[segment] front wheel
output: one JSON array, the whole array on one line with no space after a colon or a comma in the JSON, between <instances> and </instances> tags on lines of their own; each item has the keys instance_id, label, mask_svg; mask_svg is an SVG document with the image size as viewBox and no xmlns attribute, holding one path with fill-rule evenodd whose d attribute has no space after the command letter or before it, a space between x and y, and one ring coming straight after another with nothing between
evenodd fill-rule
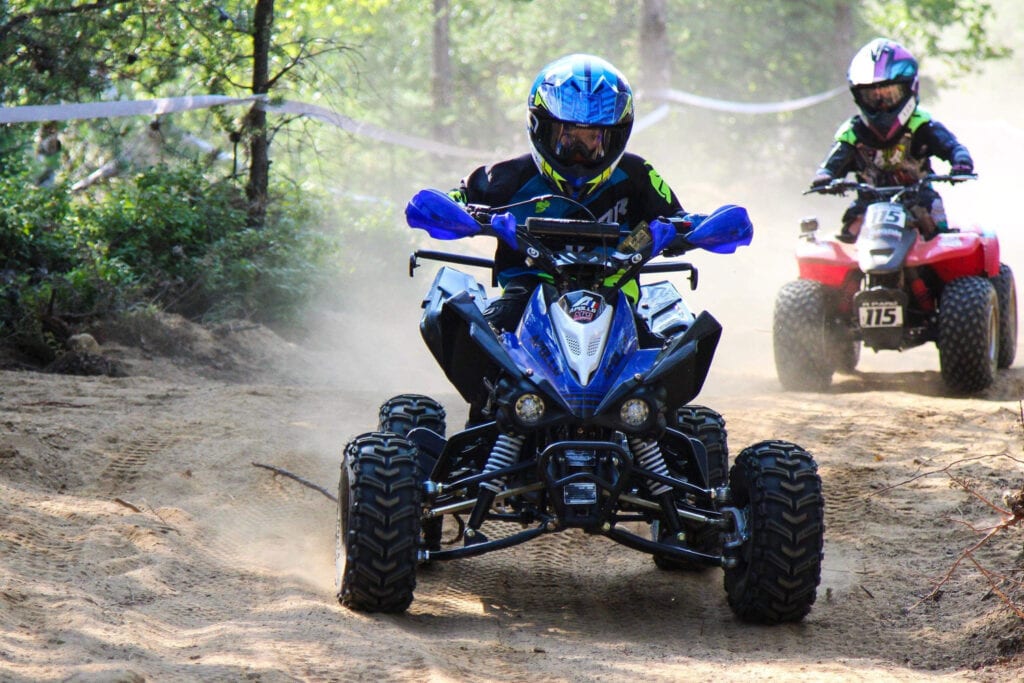
<instances>
[{"instance_id":1,"label":"front wheel","mask_svg":"<svg viewBox=\"0 0 1024 683\"><path fill-rule=\"evenodd\" d=\"M406 610L411 603L415 587L420 535L420 507L419 468L415 445L391 433L368 433L353 439L345 448L339 487L338 522L336 536L336 564L339 602L356 611L398 613Z\"/></svg>"},{"instance_id":2,"label":"front wheel","mask_svg":"<svg viewBox=\"0 0 1024 683\"><path fill-rule=\"evenodd\" d=\"M820 580L824 538L824 503L821 480L812 456L798 445L782 441L765 441L744 449L737 458L730 473L730 486L735 504L745 516L748 536L737 552L735 566L725 568L724 583L730 607L741 620L758 623L798 622L808 614L816 598L816 590Z\"/></svg>"},{"instance_id":3,"label":"front wheel","mask_svg":"<svg viewBox=\"0 0 1024 683\"><path fill-rule=\"evenodd\" d=\"M946 285L940 297L938 346L942 379L952 390L966 393L984 390L994 382L999 360L999 304L996 290L986 277L969 276L954 280Z\"/></svg>"},{"instance_id":4,"label":"front wheel","mask_svg":"<svg viewBox=\"0 0 1024 683\"><path fill-rule=\"evenodd\" d=\"M773 348L777 375L784 389L795 390L823 391L830 386L834 369L832 356L829 350L828 318L829 314L829 299L826 287L818 282L810 280L796 280L785 284L780 290L776 299L773 318Z\"/></svg>"}]
</instances>

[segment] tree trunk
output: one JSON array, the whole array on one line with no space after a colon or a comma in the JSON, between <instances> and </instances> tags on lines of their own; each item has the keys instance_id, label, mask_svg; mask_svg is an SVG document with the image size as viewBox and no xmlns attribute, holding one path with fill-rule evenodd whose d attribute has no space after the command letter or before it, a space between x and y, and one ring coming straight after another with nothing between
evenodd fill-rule
<instances>
[{"instance_id":1,"label":"tree trunk","mask_svg":"<svg viewBox=\"0 0 1024 683\"><path fill-rule=\"evenodd\" d=\"M250 142L250 160L249 179L246 190L248 205L248 224L252 227L262 227L265 221L269 180L269 139L267 127L267 115L262 103L255 103L247 118L247 125ZM274 8L274 0L257 0L254 16L253 31L253 70L252 91L254 95L266 95L269 90L269 54Z\"/></svg>"},{"instance_id":2,"label":"tree trunk","mask_svg":"<svg viewBox=\"0 0 1024 683\"><path fill-rule=\"evenodd\" d=\"M435 117L434 129L436 138L442 141L450 141L448 130L447 119L451 112L453 80L450 51L450 35L449 31L450 13L449 0L434 0L433 43L433 68L432 91Z\"/></svg>"},{"instance_id":3,"label":"tree trunk","mask_svg":"<svg viewBox=\"0 0 1024 683\"><path fill-rule=\"evenodd\" d=\"M640 32L640 49L641 67L638 85L644 88L655 90L669 87L671 83L672 52L667 37L667 0L643 0Z\"/></svg>"},{"instance_id":4,"label":"tree trunk","mask_svg":"<svg viewBox=\"0 0 1024 683\"><path fill-rule=\"evenodd\" d=\"M833 48L830 52L837 73L845 76L850 62L859 46L854 44L855 34L855 22L853 2L837 2L835 8L835 15L834 24L835 28Z\"/></svg>"}]
</instances>

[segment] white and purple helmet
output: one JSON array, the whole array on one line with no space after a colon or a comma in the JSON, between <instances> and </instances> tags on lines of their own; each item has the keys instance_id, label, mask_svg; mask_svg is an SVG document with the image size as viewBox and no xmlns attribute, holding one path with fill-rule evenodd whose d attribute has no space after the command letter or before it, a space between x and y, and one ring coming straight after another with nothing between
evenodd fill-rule
<instances>
[{"instance_id":1,"label":"white and purple helmet","mask_svg":"<svg viewBox=\"0 0 1024 683\"><path fill-rule=\"evenodd\" d=\"M909 51L897 42L882 38L876 38L860 49L851 61L848 73L848 80L852 95L863 120L871 130L883 140L891 140L901 133L916 109L919 98L918 62Z\"/></svg>"}]
</instances>

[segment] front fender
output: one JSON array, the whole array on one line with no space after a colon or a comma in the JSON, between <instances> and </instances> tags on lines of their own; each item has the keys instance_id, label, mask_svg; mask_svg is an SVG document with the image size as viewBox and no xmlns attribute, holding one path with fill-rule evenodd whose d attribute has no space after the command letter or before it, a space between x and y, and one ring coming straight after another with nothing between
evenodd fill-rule
<instances>
[{"instance_id":1,"label":"front fender","mask_svg":"<svg viewBox=\"0 0 1024 683\"><path fill-rule=\"evenodd\" d=\"M853 246L837 242L836 241L802 241L798 244L796 255L800 279L814 280L828 287L837 288L841 287L851 271L859 271Z\"/></svg>"},{"instance_id":2,"label":"front fender","mask_svg":"<svg viewBox=\"0 0 1024 683\"><path fill-rule=\"evenodd\" d=\"M486 400L486 392L482 378L496 376L501 368L516 378L522 374L507 353L483 315L486 304L486 296L484 288L467 275L444 266L439 271L423 304L424 310L420 325L421 334L428 348L452 384L467 402L480 404Z\"/></svg>"},{"instance_id":3,"label":"front fender","mask_svg":"<svg viewBox=\"0 0 1024 683\"><path fill-rule=\"evenodd\" d=\"M673 409L690 402L698 395L708 374L722 331L720 323L708 312L704 310L684 333L674 338L657 354L649 371L641 375L643 384L658 384L666 389L666 404ZM599 412L624 397L629 391L628 385L630 380L623 376L622 391L612 391L605 400Z\"/></svg>"}]
</instances>

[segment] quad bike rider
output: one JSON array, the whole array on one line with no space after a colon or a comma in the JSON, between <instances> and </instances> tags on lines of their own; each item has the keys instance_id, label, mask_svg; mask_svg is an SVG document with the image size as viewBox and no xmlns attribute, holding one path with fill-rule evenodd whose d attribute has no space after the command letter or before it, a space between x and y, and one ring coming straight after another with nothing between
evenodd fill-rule
<instances>
[{"instance_id":1,"label":"quad bike rider","mask_svg":"<svg viewBox=\"0 0 1024 683\"><path fill-rule=\"evenodd\" d=\"M752 227L744 208L728 205L709 215L681 215L673 194L644 160L623 152L632 119L632 93L625 79L604 60L575 54L544 69L531 89L529 123L535 154L473 173L455 196L434 190L417 192L406 209L407 222L440 240L484 236L499 240L495 260L421 249L412 256L410 275L422 259L489 268L506 286L505 296L494 298L470 276L446 265L439 270L424 301L420 330L433 356L472 411L466 430L448 436L445 407L425 395L404 393L381 404L377 427L346 445L339 487L337 573L340 603L361 611L403 612L412 603L419 564L472 557L570 529L580 529L651 555L658 568L692 570L722 566L729 605L741 619L768 623L798 621L811 610L820 576L824 528L821 483L813 457L796 444L771 439L744 448L729 468L724 418L711 409L690 404L703 386L722 328L708 312L693 314L671 282L638 283L644 273L687 272L696 287L696 268L685 262L649 263L654 258L698 249L728 254L751 239Z\"/></svg>"},{"instance_id":2,"label":"quad bike rider","mask_svg":"<svg viewBox=\"0 0 1024 683\"><path fill-rule=\"evenodd\" d=\"M975 178L970 153L947 129L918 107L918 72L916 60L900 44L877 38L859 51L850 65L849 84L860 113L839 128L834 146L812 182L811 193L840 194L856 191L857 197L844 213L842 229L834 240L819 240L816 220L805 220L797 253L800 278L783 286L776 301L773 329L776 370L786 389L822 390L829 386L834 371L854 371L862 344L874 350L901 350L934 341L938 347L943 380L955 392L976 392L992 385L997 369L1011 366L1015 355L1017 327L1015 285L1012 270L1000 261L998 240L993 232L976 228L951 231L933 182L955 183ZM934 155L950 163L949 175L933 174L930 159ZM852 171L857 181L843 180Z\"/></svg>"}]
</instances>

